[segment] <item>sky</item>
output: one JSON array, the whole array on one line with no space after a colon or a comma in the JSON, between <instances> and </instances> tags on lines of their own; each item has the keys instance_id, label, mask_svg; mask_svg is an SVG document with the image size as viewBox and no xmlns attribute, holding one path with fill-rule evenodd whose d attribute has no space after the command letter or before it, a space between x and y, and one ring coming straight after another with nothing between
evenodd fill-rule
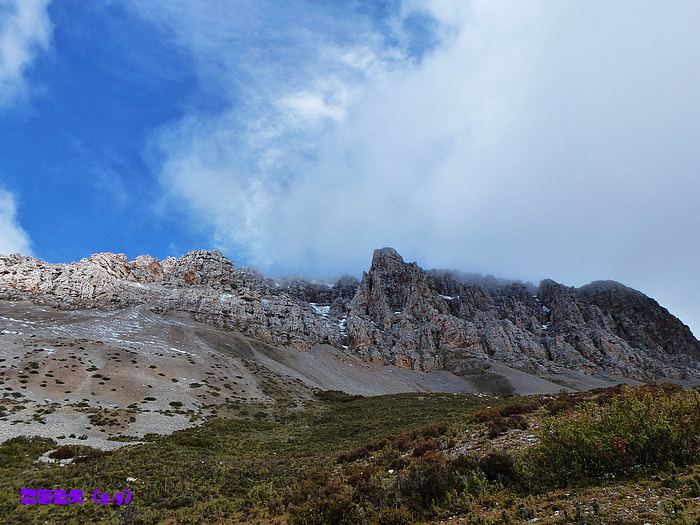
<instances>
[{"instance_id":1,"label":"sky","mask_svg":"<svg viewBox=\"0 0 700 525\"><path fill-rule=\"evenodd\" d=\"M0 0L0 253L22 252L53 262L74 261L100 251L177 256L194 249L220 249L240 265L253 266L269 274L326 277L367 270L373 248L389 245L424 267L452 268L538 282L543 277L578 286L597 279L616 279L655 298L700 335L700 41L700 2L681 0L663 3L641 0L593 1L395 0L381 1L157 0Z\"/></svg>"}]
</instances>

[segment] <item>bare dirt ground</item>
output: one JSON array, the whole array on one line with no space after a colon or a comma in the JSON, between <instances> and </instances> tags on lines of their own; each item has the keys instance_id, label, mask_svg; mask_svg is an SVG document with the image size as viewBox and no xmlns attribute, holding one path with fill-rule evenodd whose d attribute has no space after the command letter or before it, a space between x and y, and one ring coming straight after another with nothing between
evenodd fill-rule
<instances>
[{"instance_id":1,"label":"bare dirt ground","mask_svg":"<svg viewBox=\"0 0 700 525\"><path fill-rule=\"evenodd\" d=\"M444 371L422 372L364 362L350 353L325 345L318 345L307 352L271 347L238 334L193 321L186 315L157 315L142 306L118 311L63 311L24 302L0 302L0 442L19 435L37 435L58 439L61 444L84 444L108 449L134 442L149 433L169 433L242 406L273 407L280 402L299 407L317 390L342 390L351 394L372 395L405 392L499 392L505 385L515 393L548 393L605 386L619 382L618 378L594 378L575 373L544 379L495 363L487 374L459 377Z\"/></svg>"}]
</instances>

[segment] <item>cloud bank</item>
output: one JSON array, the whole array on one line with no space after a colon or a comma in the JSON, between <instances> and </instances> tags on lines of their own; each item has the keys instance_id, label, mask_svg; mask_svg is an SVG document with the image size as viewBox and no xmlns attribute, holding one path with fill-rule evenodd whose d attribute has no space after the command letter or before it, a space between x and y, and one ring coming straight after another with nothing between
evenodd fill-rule
<instances>
[{"instance_id":1,"label":"cloud bank","mask_svg":"<svg viewBox=\"0 0 700 525\"><path fill-rule=\"evenodd\" d=\"M6 254L21 253L27 255L31 255L31 246L29 238L27 234L18 223L16 211L17 211L16 200L13 194L0 188L0 254Z\"/></svg>"},{"instance_id":2,"label":"cloud bank","mask_svg":"<svg viewBox=\"0 0 700 525\"><path fill-rule=\"evenodd\" d=\"M1 0L0 5L0 107L8 106L24 95L26 89L25 72L38 53L48 49L52 32L52 27L48 14L48 6L51 0Z\"/></svg>"},{"instance_id":3,"label":"cloud bank","mask_svg":"<svg viewBox=\"0 0 700 525\"><path fill-rule=\"evenodd\" d=\"M133 7L190 52L204 86L226 102L215 111L192 111L179 122L158 132L151 154L163 186L172 202L181 204L220 248L276 272L322 273L365 269L373 247L390 245L425 266L450 267L534 280L548 276L574 285L601 278L618 279L655 297L700 333L700 277L700 181L700 51L695 34L700 24L700 4L686 0L663 5L647 1L542 3L542 2L443 1L402 3L377 26L376 18L354 11L344 16L315 4L308 17L262 2L157 2L136 2Z\"/></svg>"}]
</instances>

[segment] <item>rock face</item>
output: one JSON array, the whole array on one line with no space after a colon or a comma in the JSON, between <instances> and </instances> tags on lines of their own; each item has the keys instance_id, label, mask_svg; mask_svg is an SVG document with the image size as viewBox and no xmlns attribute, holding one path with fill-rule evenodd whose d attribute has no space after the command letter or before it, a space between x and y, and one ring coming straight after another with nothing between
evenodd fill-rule
<instances>
[{"instance_id":1,"label":"rock face","mask_svg":"<svg viewBox=\"0 0 700 525\"><path fill-rule=\"evenodd\" d=\"M65 309L114 309L143 304L157 312L180 311L192 313L195 319L246 333L266 342L305 348L311 340L338 345L340 341L338 330L328 330L309 304L282 293L273 294L274 283L254 271L246 269L235 271L233 262L218 252L199 251L189 253L179 259L171 258L160 261L148 256L137 257L130 263L124 254L101 253L75 263L62 265L48 264L33 258L16 255L0 257L0 298L11 299L23 298Z\"/></svg>"},{"instance_id":2,"label":"rock face","mask_svg":"<svg viewBox=\"0 0 700 525\"><path fill-rule=\"evenodd\" d=\"M663 377L680 379L698 374L699 343L688 328L652 299L637 291L611 281L596 282L578 289L566 287L550 280L543 281L538 288L529 285L492 280L480 285L453 272L425 272L414 263L405 263L395 250L384 248L375 252L370 270L364 276L347 318L350 346L367 358L415 368L440 368L463 375L484 368L492 358L518 369L537 374L554 374L566 368L591 372L605 371L620 376L646 380Z\"/></svg>"},{"instance_id":3,"label":"rock face","mask_svg":"<svg viewBox=\"0 0 700 525\"><path fill-rule=\"evenodd\" d=\"M467 376L487 369L494 360L526 372L541 375L556 374L569 369L592 374L603 373L642 380L662 378L682 379L700 375L700 344L685 325L646 295L615 282L601 281L579 288L566 287L548 279L536 286L450 271L425 271L414 263L407 263L391 248L375 250L370 269L360 281L346 276L329 285L300 279L271 280L250 269L234 269L234 263L218 252L200 251L160 261L145 255L130 261L123 255L104 253L70 264L56 265L17 255L0 257L0 299L25 299L66 309L115 309L142 304L157 312L179 311L191 313L195 319L243 333L269 343L305 349L316 343L327 343L372 361L423 370L440 369Z\"/></svg>"}]
</instances>

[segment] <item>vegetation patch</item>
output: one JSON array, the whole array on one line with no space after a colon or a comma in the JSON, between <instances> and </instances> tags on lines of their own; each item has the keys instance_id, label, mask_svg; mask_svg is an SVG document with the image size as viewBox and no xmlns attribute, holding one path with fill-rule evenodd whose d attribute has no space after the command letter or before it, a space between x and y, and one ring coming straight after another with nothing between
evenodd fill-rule
<instances>
[{"instance_id":1,"label":"vegetation patch","mask_svg":"<svg viewBox=\"0 0 700 525\"><path fill-rule=\"evenodd\" d=\"M547 421L541 433L539 444L528 451L521 460L522 479L525 486L536 488L588 483L619 477L637 476L698 462L700 451L700 394L695 390L681 390L671 385L659 387L622 388L616 396L602 398L579 405L576 409Z\"/></svg>"},{"instance_id":2,"label":"vegetation patch","mask_svg":"<svg viewBox=\"0 0 700 525\"><path fill-rule=\"evenodd\" d=\"M696 523L700 510L700 476L698 449L700 409L697 391L667 387L623 388L574 395L514 397L432 394L404 394L367 398L334 392L320 394L301 411L252 404L232 418L217 418L168 436L147 435L140 443L105 453L78 446L58 447L52 440L19 438L0 445L0 512L8 523L50 523L205 524L212 523L400 525L423 523L515 524L535 520L541 524ZM134 478L135 510L113 509L97 514L88 506L52 507L50 514L20 505L17 496L20 486L123 488L127 478ZM74 455L73 463L63 466L35 461L49 449L54 454ZM501 434L489 438L489 426L504 419L508 424ZM133 441L135 437L119 436L114 440Z\"/></svg>"}]
</instances>

